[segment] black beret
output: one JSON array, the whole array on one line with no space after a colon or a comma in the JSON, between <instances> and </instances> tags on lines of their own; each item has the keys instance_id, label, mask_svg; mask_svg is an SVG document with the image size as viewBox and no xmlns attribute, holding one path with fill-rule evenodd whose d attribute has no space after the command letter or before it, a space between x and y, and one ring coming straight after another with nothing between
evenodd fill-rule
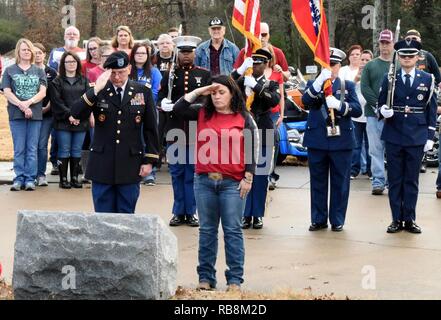
<instances>
[{"instance_id":1,"label":"black beret","mask_svg":"<svg viewBox=\"0 0 441 320\"><path fill-rule=\"evenodd\" d=\"M122 69L128 66L129 62L129 57L126 52L122 51L116 51L111 54L107 59L103 66L106 69Z\"/></svg>"},{"instance_id":2,"label":"black beret","mask_svg":"<svg viewBox=\"0 0 441 320\"><path fill-rule=\"evenodd\" d=\"M252 56L254 63L266 63L270 60L272 59L272 55L269 51L262 49L258 49L252 55Z\"/></svg>"}]
</instances>

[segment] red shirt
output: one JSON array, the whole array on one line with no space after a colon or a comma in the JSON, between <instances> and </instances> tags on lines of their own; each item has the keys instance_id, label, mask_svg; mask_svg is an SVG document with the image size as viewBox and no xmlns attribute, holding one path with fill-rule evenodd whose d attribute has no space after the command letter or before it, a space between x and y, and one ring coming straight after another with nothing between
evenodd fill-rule
<instances>
[{"instance_id":1,"label":"red shirt","mask_svg":"<svg viewBox=\"0 0 441 320\"><path fill-rule=\"evenodd\" d=\"M99 65L89 70L88 77L87 77L90 83L96 82L96 81L101 74L104 73L105 70L100 67L102 66Z\"/></svg>"},{"instance_id":2,"label":"red shirt","mask_svg":"<svg viewBox=\"0 0 441 320\"><path fill-rule=\"evenodd\" d=\"M280 65L283 71L288 71L288 64L285 56L282 50L274 46L273 47L274 53L276 57L276 64ZM234 64L234 68L236 69L240 67L244 60L245 51L242 48Z\"/></svg>"},{"instance_id":3,"label":"red shirt","mask_svg":"<svg viewBox=\"0 0 441 320\"><path fill-rule=\"evenodd\" d=\"M244 177L245 167L245 151L243 130L245 126L245 120L241 114L223 114L215 112L211 118L207 121L205 119L205 108L201 108L198 113L197 130L197 140L195 165L195 172L199 174L214 172L221 173L239 181Z\"/></svg>"},{"instance_id":4,"label":"red shirt","mask_svg":"<svg viewBox=\"0 0 441 320\"><path fill-rule=\"evenodd\" d=\"M82 64L82 75L88 79L89 79L89 73L91 69L92 69L99 65L94 63L93 63L86 60L83 60L81 64Z\"/></svg>"},{"instance_id":5,"label":"red shirt","mask_svg":"<svg viewBox=\"0 0 441 320\"><path fill-rule=\"evenodd\" d=\"M276 82L280 85L281 83L282 85L284 84L283 77L282 73L278 72L272 71L272 73L268 80L271 80ZM281 109L279 104L277 105L271 109L271 112L274 113L280 112Z\"/></svg>"}]
</instances>

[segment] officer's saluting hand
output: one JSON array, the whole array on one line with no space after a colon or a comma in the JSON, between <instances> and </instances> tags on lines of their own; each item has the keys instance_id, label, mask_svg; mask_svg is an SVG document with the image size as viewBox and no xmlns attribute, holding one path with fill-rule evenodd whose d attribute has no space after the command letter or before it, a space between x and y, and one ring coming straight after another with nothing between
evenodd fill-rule
<instances>
[{"instance_id":1,"label":"officer's saluting hand","mask_svg":"<svg viewBox=\"0 0 441 320\"><path fill-rule=\"evenodd\" d=\"M107 84L110 78L112 71L110 68L109 70L107 70L100 75L95 83L94 90L95 95L99 95L98 94Z\"/></svg>"}]
</instances>

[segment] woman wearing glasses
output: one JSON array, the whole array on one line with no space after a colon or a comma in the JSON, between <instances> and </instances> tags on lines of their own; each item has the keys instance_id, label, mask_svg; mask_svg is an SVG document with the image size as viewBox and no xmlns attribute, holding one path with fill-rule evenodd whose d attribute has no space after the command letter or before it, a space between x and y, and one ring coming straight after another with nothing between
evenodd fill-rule
<instances>
[{"instance_id":1,"label":"woman wearing glasses","mask_svg":"<svg viewBox=\"0 0 441 320\"><path fill-rule=\"evenodd\" d=\"M84 139L87 130L89 130L89 121L75 118L71 115L71 108L89 88L88 80L81 74L81 63L79 58L75 53L69 52L65 52L61 58L58 77L49 85L50 99L54 117L54 130L55 128L58 144L58 152L57 156L59 163L60 188L66 189L75 188L82 188L82 185L78 179L81 152ZM70 172L71 180L69 184L67 176L68 165L70 161Z\"/></svg>"},{"instance_id":2,"label":"woman wearing glasses","mask_svg":"<svg viewBox=\"0 0 441 320\"><path fill-rule=\"evenodd\" d=\"M150 44L146 42L141 44L135 44L131 52L130 59L131 70L129 78L147 87L152 91L155 104L156 105L162 77L161 73L156 67L152 66L151 61L151 49ZM156 173L157 169L155 166L152 171L148 176L143 179L145 184L149 186L153 186L156 185Z\"/></svg>"},{"instance_id":3,"label":"woman wearing glasses","mask_svg":"<svg viewBox=\"0 0 441 320\"><path fill-rule=\"evenodd\" d=\"M102 40L98 37L93 37L88 40L87 45L87 57L85 61L82 61L82 75L88 78L89 71L100 64L101 61L99 52L99 48L102 42Z\"/></svg>"}]
</instances>

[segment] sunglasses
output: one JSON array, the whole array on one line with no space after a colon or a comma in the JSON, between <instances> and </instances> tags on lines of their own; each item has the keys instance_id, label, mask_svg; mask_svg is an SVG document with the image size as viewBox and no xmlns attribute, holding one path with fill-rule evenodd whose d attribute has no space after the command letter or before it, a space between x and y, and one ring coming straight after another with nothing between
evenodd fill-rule
<instances>
[{"instance_id":1,"label":"sunglasses","mask_svg":"<svg viewBox=\"0 0 441 320\"><path fill-rule=\"evenodd\" d=\"M413 40L415 41L417 41L420 40L416 37L409 37L405 39L408 41Z\"/></svg>"},{"instance_id":2,"label":"sunglasses","mask_svg":"<svg viewBox=\"0 0 441 320\"><path fill-rule=\"evenodd\" d=\"M94 51L98 49L98 47L93 47L89 48L89 51Z\"/></svg>"},{"instance_id":3,"label":"sunglasses","mask_svg":"<svg viewBox=\"0 0 441 320\"><path fill-rule=\"evenodd\" d=\"M261 37L264 38L268 36L268 33L261 33Z\"/></svg>"}]
</instances>

